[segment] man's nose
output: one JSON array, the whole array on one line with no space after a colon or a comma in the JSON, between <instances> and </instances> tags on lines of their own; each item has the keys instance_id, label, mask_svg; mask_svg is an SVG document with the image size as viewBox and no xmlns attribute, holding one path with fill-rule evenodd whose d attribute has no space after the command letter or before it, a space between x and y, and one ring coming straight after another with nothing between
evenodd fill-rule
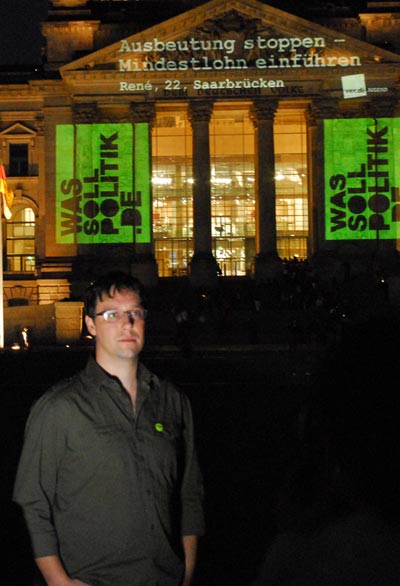
<instances>
[{"instance_id":1,"label":"man's nose","mask_svg":"<svg viewBox=\"0 0 400 586\"><path fill-rule=\"evenodd\" d=\"M131 312L124 312L124 322L125 322L127 318L127 322L128 321L130 325L133 325L135 321L135 319Z\"/></svg>"}]
</instances>

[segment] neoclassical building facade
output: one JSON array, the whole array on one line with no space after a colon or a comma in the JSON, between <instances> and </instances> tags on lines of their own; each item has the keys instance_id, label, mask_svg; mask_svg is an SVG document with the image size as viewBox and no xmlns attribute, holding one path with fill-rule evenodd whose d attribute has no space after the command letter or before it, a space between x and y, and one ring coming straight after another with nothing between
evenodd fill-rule
<instances>
[{"instance_id":1,"label":"neoclassical building facade","mask_svg":"<svg viewBox=\"0 0 400 586\"><path fill-rule=\"evenodd\" d=\"M368 259L377 252L397 255L397 227L400 221L400 43L398 33L400 2L360 2L353 10L332 11L327 4L324 15L309 9L309 19L256 0L211 0L207 2L179 2L52 0L47 19L41 26L45 43L42 65L28 71L13 69L3 74L0 86L0 153L14 197L11 220L3 222L4 304L45 304L79 295L79 285L105 269L118 267L132 271L151 287L162 277L189 276L194 285L212 284L217 275L267 279L280 259L303 259L326 255L340 259Z\"/></svg>"}]
</instances>

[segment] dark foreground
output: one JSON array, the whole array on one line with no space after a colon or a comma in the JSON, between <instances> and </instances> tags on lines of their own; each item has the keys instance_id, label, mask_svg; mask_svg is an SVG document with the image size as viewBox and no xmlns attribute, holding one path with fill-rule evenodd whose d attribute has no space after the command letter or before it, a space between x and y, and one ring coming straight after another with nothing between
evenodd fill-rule
<instances>
[{"instance_id":1,"label":"dark foreground","mask_svg":"<svg viewBox=\"0 0 400 586\"><path fill-rule=\"evenodd\" d=\"M388 570L394 581L383 577L382 563L387 568L392 560L377 559L372 565L381 567L378 582L358 577L334 579L337 568L349 567L358 574L352 559L365 569L365 560L371 560L370 549L380 552L376 534L383 531L396 552L395 560L400 560L399 517L399 474L400 460L398 383L393 380L399 346L393 338L370 345L377 331L385 331L381 324L370 324L355 344L352 339L342 358L326 369L322 385L318 380L319 366L327 359L327 348L307 345L197 346L188 355L177 347L148 346L142 358L150 369L171 379L188 394L192 404L196 425L198 450L206 487L207 534L202 543L195 586L248 586L256 580L265 554L275 547L272 566L262 584L268 586L364 586L368 584L399 586L400 566ZM2 584L9 586L31 586L33 573L29 542L19 512L11 502L11 493L27 415L32 404L52 383L74 372L85 364L90 348L78 347L71 349L33 349L19 352L6 351L0 354L0 386L3 448L2 505L4 534ZM307 560L320 566L326 556L330 575L314 581L304 576L316 575L313 567L304 569L303 577L293 577ZM346 547L337 560L331 557L340 544ZM382 520L376 530L375 514ZM361 533L369 539L358 540Z\"/></svg>"},{"instance_id":2,"label":"dark foreground","mask_svg":"<svg viewBox=\"0 0 400 586\"><path fill-rule=\"evenodd\" d=\"M252 579L265 545L275 530L271 514L271 503L282 475L292 455L295 432L295 419L309 375L311 356L302 356L299 349L296 360L290 359L286 349L240 348L195 350L191 357L184 357L175 347L168 349L153 348L146 351L142 358L150 368L178 384L190 396L196 422L198 450L205 478L208 533L203 543L198 578L200 584L246 584ZM6 569L3 583L9 586L30 586L32 567L28 541L18 512L10 502L13 482L27 415L34 400L55 381L79 369L86 362L89 348L69 350L33 350L14 353L8 351L0 355L1 381L0 385L3 419L2 432L4 454L2 492L6 551Z\"/></svg>"}]
</instances>

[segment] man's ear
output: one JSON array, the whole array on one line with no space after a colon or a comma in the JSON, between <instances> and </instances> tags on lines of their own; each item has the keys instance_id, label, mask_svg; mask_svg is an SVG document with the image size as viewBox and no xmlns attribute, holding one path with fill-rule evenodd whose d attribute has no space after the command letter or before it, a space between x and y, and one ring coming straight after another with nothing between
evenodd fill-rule
<instances>
[{"instance_id":1,"label":"man's ear","mask_svg":"<svg viewBox=\"0 0 400 586\"><path fill-rule=\"evenodd\" d=\"M85 323L88 331L92 336L96 336L96 329L94 321L90 316L85 315Z\"/></svg>"}]
</instances>

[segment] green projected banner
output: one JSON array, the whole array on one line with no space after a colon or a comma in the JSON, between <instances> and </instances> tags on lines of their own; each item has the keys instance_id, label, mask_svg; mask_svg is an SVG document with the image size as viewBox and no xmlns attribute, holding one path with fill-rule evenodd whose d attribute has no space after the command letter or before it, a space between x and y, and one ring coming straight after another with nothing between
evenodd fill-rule
<instances>
[{"instance_id":1,"label":"green projected banner","mask_svg":"<svg viewBox=\"0 0 400 586\"><path fill-rule=\"evenodd\" d=\"M149 128L147 123L131 124L127 123L117 124L98 124L56 125L56 233L57 243L66 244L133 243L150 243L151 233L149 137Z\"/></svg>"},{"instance_id":2,"label":"green projected banner","mask_svg":"<svg viewBox=\"0 0 400 586\"><path fill-rule=\"evenodd\" d=\"M382 118L376 119L365 118L361 119L340 119L324 121L325 191L325 240L384 239L395 239L399 237L400 217L400 118Z\"/></svg>"}]
</instances>

